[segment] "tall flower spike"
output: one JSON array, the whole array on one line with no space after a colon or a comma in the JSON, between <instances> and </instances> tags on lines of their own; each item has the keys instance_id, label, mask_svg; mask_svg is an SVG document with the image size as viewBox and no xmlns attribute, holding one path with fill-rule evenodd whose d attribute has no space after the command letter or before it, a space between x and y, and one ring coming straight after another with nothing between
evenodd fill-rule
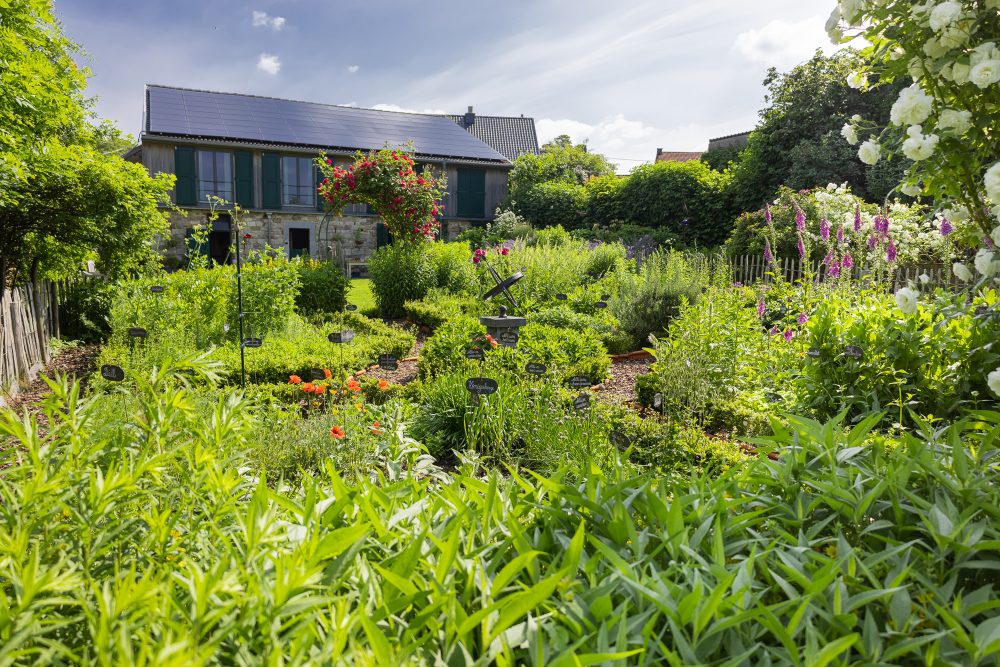
<instances>
[{"instance_id":1,"label":"tall flower spike","mask_svg":"<svg viewBox=\"0 0 1000 667\"><path fill-rule=\"evenodd\" d=\"M799 254L801 259L805 259L806 252L802 235L800 232L797 236L797 246Z\"/></svg>"},{"instance_id":2,"label":"tall flower spike","mask_svg":"<svg viewBox=\"0 0 1000 667\"><path fill-rule=\"evenodd\" d=\"M886 254L887 262L892 263L896 262L898 251L897 253L897 248L893 241L890 239L886 249Z\"/></svg>"},{"instance_id":3,"label":"tall flower spike","mask_svg":"<svg viewBox=\"0 0 1000 667\"><path fill-rule=\"evenodd\" d=\"M820 233L822 238L824 242L828 241L829 239L831 228L830 222L825 217L821 219L820 226Z\"/></svg>"},{"instance_id":4,"label":"tall flower spike","mask_svg":"<svg viewBox=\"0 0 1000 667\"><path fill-rule=\"evenodd\" d=\"M845 236L844 229L842 225L838 227L837 236L836 236L838 245L844 243Z\"/></svg>"},{"instance_id":5,"label":"tall flower spike","mask_svg":"<svg viewBox=\"0 0 1000 667\"><path fill-rule=\"evenodd\" d=\"M766 263L770 265L774 263L774 258L769 241L769 239L765 239L764 258Z\"/></svg>"},{"instance_id":6,"label":"tall flower spike","mask_svg":"<svg viewBox=\"0 0 1000 667\"><path fill-rule=\"evenodd\" d=\"M862 222L860 210L860 205L856 205L854 216L854 231L856 232L860 231L862 226Z\"/></svg>"},{"instance_id":7,"label":"tall flower spike","mask_svg":"<svg viewBox=\"0 0 1000 667\"><path fill-rule=\"evenodd\" d=\"M797 230L801 232L805 230L806 217L804 211L797 205L794 207L796 208L795 221Z\"/></svg>"},{"instance_id":8,"label":"tall flower spike","mask_svg":"<svg viewBox=\"0 0 1000 667\"><path fill-rule=\"evenodd\" d=\"M766 311L766 305L763 296L759 298L757 306L757 311L758 317L763 317Z\"/></svg>"},{"instance_id":9,"label":"tall flower spike","mask_svg":"<svg viewBox=\"0 0 1000 667\"><path fill-rule=\"evenodd\" d=\"M942 218L939 229L941 235L946 236L952 233L954 229L949 219L945 217L946 218Z\"/></svg>"},{"instance_id":10,"label":"tall flower spike","mask_svg":"<svg viewBox=\"0 0 1000 667\"><path fill-rule=\"evenodd\" d=\"M766 224L771 225L772 221L772 214L770 208L769 203L765 203L764 217Z\"/></svg>"}]
</instances>

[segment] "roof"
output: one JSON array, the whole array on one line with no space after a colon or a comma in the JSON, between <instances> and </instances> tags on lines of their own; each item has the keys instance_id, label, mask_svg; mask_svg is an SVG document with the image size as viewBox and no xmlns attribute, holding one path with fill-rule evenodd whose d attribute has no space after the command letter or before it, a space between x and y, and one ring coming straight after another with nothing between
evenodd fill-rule
<instances>
[{"instance_id":1,"label":"roof","mask_svg":"<svg viewBox=\"0 0 1000 667\"><path fill-rule=\"evenodd\" d=\"M209 91L154 85L146 85L144 134L151 136L318 148L336 151L371 150L411 143L416 156L465 159L494 164L509 165L506 157L461 128L444 116L365 109L250 95Z\"/></svg>"},{"instance_id":2,"label":"roof","mask_svg":"<svg viewBox=\"0 0 1000 667\"><path fill-rule=\"evenodd\" d=\"M658 150L656 158L656 162L664 162L668 161L673 162L681 162L694 161L700 159L702 152L690 152L668 151L662 151Z\"/></svg>"},{"instance_id":3,"label":"roof","mask_svg":"<svg viewBox=\"0 0 1000 667\"><path fill-rule=\"evenodd\" d=\"M727 139L731 139L735 138L748 137L751 131L747 131L741 132L714 138L713 138L708 141L712 142Z\"/></svg>"},{"instance_id":4,"label":"roof","mask_svg":"<svg viewBox=\"0 0 1000 667\"><path fill-rule=\"evenodd\" d=\"M456 115L449 115L447 117L511 161L524 153L539 154L539 149L533 118L494 116L485 116L476 114ZM472 115L472 124L466 124L466 115Z\"/></svg>"},{"instance_id":5,"label":"roof","mask_svg":"<svg viewBox=\"0 0 1000 667\"><path fill-rule=\"evenodd\" d=\"M711 150L730 147L742 147L746 145L751 131L737 133L715 138L709 139L708 149Z\"/></svg>"}]
</instances>

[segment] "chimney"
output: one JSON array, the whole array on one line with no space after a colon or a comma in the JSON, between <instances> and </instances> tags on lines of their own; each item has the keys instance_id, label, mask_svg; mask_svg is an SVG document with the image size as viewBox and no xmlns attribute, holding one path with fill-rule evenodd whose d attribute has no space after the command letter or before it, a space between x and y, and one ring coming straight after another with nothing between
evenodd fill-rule
<instances>
[{"instance_id":1,"label":"chimney","mask_svg":"<svg viewBox=\"0 0 1000 667\"><path fill-rule=\"evenodd\" d=\"M473 106L470 105L464 117L464 123L465 127L469 127L473 125L475 120L475 115L474 111Z\"/></svg>"},{"instance_id":2,"label":"chimney","mask_svg":"<svg viewBox=\"0 0 1000 667\"><path fill-rule=\"evenodd\" d=\"M657 157L658 157L662 154L663 150L662 148L658 148L657 147L656 152Z\"/></svg>"}]
</instances>

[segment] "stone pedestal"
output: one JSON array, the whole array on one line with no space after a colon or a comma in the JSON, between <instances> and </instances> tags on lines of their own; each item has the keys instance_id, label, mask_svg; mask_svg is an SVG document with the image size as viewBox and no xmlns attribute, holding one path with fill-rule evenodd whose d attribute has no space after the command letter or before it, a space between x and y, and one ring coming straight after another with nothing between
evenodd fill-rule
<instances>
[{"instance_id":1,"label":"stone pedestal","mask_svg":"<svg viewBox=\"0 0 1000 667\"><path fill-rule=\"evenodd\" d=\"M487 333L493 337L500 345L511 348L515 347L519 336L519 329L527 323L525 317L508 317L506 307L500 306L498 316L486 316L480 317L480 321L487 329Z\"/></svg>"}]
</instances>

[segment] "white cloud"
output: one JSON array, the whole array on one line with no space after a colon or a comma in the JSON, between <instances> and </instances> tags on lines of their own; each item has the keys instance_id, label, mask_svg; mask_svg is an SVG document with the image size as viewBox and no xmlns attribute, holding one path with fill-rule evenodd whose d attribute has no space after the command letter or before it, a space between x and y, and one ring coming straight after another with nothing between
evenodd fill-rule
<instances>
[{"instance_id":1,"label":"white cloud","mask_svg":"<svg viewBox=\"0 0 1000 667\"><path fill-rule=\"evenodd\" d=\"M420 110L408 108L393 104L379 103L370 108L377 110L400 112L438 115L445 114L449 112L439 109L426 109Z\"/></svg>"},{"instance_id":2,"label":"white cloud","mask_svg":"<svg viewBox=\"0 0 1000 667\"><path fill-rule=\"evenodd\" d=\"M357 65L352 65L347 67L347 69L348 73L353 74L359 71L359 66Z\"/></svg>"},{"instance_id":3,"label":"white cloud","mask_svg":"<svg viewBox=\"0 0 1000 667\"><path fill-rule=\"evenodd\" d=\"M738 35L732 48L749 60L780 68L788 68L810 58L818 48L822 48L827 54L835 50L824 29L825 16L814 16L795 22L778 19L772 20L759 29L746 30Z\"/></svg>"},{"instance_id":4,"label":"white cloud","mask_svg":"<svg viewBox=\"0 0 1000 667\"><path fill-rule=\"evenodd\" d=\"M562 134L568 134L575 143L586 142L590 151L605 155L616 165L618 173L626 173L640 164L652 162L655 158L657 147L669 151L702 151L707 149L706 137L715 137L751 129L753 119L737 120L711 125L691 124L670 128L660 128L627 118L621 113L603 119L594 125L571 119L555 119L543 118L535 120L539 143L543 144Z\"/></svg>"},{"instance_id":5,"label":"white cloud","mask_svg":"<svg viewBox=\"0 0 1000 667\"><path fill-rule=\"evenodd\" d=\"M267 74L274 75L278 74L281 68L281 62L278 56L265 53L261 53L257 63L257 68Z\"/></svg>"},{"instance_id":6,"label":"white cloud","mask_svg":"<svg viewBox=\"0 0 1000 667\"><path fill-rule=\"evenodd\" d=\"M269 16L266 12L255 10L252 13L252 25L256 27L268 27L276 31L281 31L285 26L287 20L283 17L277 16L273 17Z\"/></svg>"}]
</instances>

